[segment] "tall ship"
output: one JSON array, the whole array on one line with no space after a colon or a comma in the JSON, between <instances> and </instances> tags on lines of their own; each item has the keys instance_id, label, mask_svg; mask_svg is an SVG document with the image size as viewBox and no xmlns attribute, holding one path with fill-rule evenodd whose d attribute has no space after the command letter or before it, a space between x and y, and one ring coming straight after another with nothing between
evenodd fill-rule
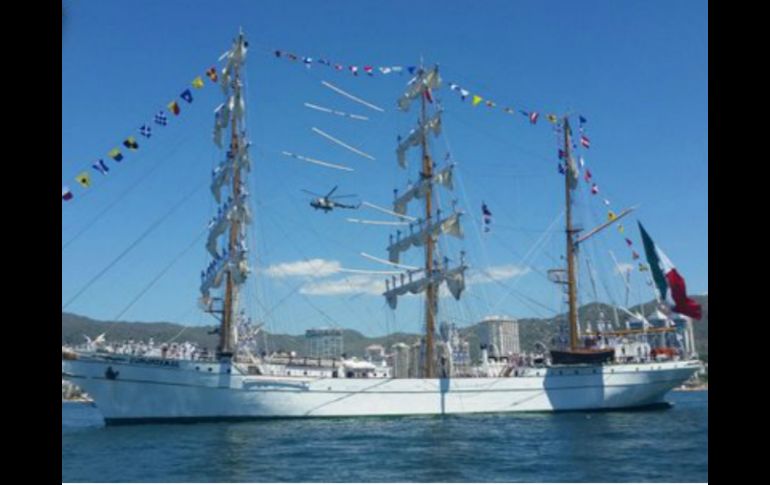
<instances>
[{"instance_id":1,"label":"tall ship","mask_svg":"<svg viewBox=\"0 0 770 485\"><path fill-rule=\"evenodd\" d=\"M246 231L252 216L246 182L252 169L243 118L246 110L242 78L248 43L241 32L228 53L221 78L225 101L217 111L214 141L225 152L223 162L213 171L212 193L220 208L211 223L206 247L212 262L201 274L201 306L219 320L218 347L212 355L147 351L133 354L105 349L103 340L86 349L62 348L62 377L83 389L100 409L107 424L269 418L423 415L624 409L642 407L662 402L666 393L689 379L701 366L694 354L694 347L655 358L626 358L626 349L596 344L595 332L579 332L576 276L580 244L603 227L582 234L573 225L571 212L574 172L565 170L566 236L566 267L557 271L568 300L568 344L543 350L542 358L526 363L503 360L491 361L485 348L480 364L458 363L453 343L438 331L440 297L462 299L468 267L464 253L450 254L441 250L443 238L463 239L462 210L455 205L441 210L439 192L452 192L454 164L438 165L431 153L431 136L440 133L442 112L430 99L431 93L442 88L439 67L420 67L396 104L403 111L419 107L419 124L396 146L397 163L408 171L407 156L419 151L419 180L394 196L391 214L409 228L390 237L386 257L379 261L392 267L383 294L390 309L397 310L399 299L408 295L422 295L424 335L414 347L395 350L413 355L408 371L398 355L392 365L342 358L299 358L295 356L255 355L243 344L254 332L241 308L242 288L250 273ZM662 314L663 324L655 328L645 320L641 326L620 331L627 342L637 337L665 336L678 330L674 316ZM570 115L559 119L566 161L572 164ZM400 257L411 250L422 253L421 266L406 265Z\"/></svg>"}]
</instances>

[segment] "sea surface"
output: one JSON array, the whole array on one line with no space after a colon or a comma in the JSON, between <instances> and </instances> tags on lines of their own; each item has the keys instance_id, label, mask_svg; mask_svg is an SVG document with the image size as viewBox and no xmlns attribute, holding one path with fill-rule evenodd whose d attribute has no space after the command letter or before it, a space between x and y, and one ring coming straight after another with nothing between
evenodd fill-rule
<instances>
[{"instance_id":1,"label":"sea surface","mask_svg":"<svg viewBox=\"0 0 770 485\"><path fill-rule=\"evenodd\" d=\"M483 415L436 417L421 417L267 420L241 423L118 426L105 428L98 409L87 404L62 403L62 481L67 482L644 482L708 482L708 391L694 392L671 392L666 399L674 405L665 409L628 412Z\"/></svg>"}]
</instances>

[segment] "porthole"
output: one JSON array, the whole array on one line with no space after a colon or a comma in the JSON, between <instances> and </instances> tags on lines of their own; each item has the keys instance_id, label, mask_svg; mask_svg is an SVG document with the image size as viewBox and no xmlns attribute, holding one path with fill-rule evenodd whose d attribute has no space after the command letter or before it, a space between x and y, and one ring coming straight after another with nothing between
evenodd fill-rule
<instances>
[{"instance_id":1,"label":"porthole","mask_svg":"<svg viewBox=\"0 0 770 485\"><path fill-rule=\"evenodd\" d=\"M597 372L597 370L595 369L593 369L593 373L596 374Z\"/></svg>"},{"instance_id":2,"label":"porthole","mask_svg":"<svg viewBox=\"0 0 770 485\"><path fill-rule=\"evenodd\" d=\"M200 370L200 366L196 366L195 368L197 372L198 371Z\"/></svg>"},{"instance_id":3,"label":"porthole","mask_svg":"<svg viewBox=\"0 0 770 485\"><path fill-rule=\"evenodd\" d=\"M578 372L580 371L576 370L573 372L577 375L580 373Z\"/></svg>"},{"instance_id":4,"label":"porthole","mask_svg":"<svg viewBox=\"0 0 770 485\"><path fill-rule=\"evenodd\" d=\"M211 368L210 366L208 369L209 372L212 372L213 370L212 366Z\"/></svg>"}]
</instances>

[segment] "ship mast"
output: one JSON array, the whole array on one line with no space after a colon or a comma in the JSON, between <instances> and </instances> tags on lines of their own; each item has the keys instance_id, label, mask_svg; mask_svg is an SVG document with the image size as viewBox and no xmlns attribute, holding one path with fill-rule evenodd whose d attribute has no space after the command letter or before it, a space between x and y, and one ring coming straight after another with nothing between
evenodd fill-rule
<instances>
[{"instance_id":1,"label":"ship mast","mask_svg":"<svg viewBox=\"0 0 770 485\"><path fill-rule=\"evenodd\" d=\"M437 286L431 278L426 288L425 311L425 337L426 347L424 369L424 377L430 378L435 377L434 350L435 319L437 311ZM422 170L421 177L425 184L425 224L430 227L432 220L433 163L429 151L426 130L420 129L421 136ZM429 276L433 274L434 244L434 239L430 232L426 232L425 247L425 274ZM426 108L426 98L423 94L421 98L421 111L420 126L425 127L427 123Z\"/></svg>"},{"instance_id":2,"label":"ship mast","mask_svg":"<svg viewBox=\"0 0 770 485\"><path fill-rule=\"evenodd\" d=\"M428 102L433 103L432 90L439 89L441 82L437 65L430 70L421 67L409 84L406 91L398 100L398 108L407 112L411 104L420 99L420 112L418 125L405 139L399 138L399 144L396 150L399 166L407 169L407 151L413 147L420 147L421 161L419 181L400 195L396 190L393 208L393 214L406 215L408 205L412 200L424 198L424 212L417 222L410 225L408 234L397 233L396 237L391 236L388 248L390 263L399 266L401 254L413 247L423 247L424 265L419 269L411 269L401 275L386 281L386 290L383 295L391 308L396 309L398 297L408 294L425 293L424 322L425 326L424 359L420 367L420 375L412 377L434 378L438 375L435 349L436 317L438 310L438 291L441 284L445 282L451 295L458 301L465 287L465 270L464 253L460 252L459 265L449 268L450 259L445 257L438 261L436 243L443 234L463 239L463 232L460 223L461 212L454 207L449 215L442 215L440 209L434 205L434 194L438 186L453 191L453 163L434 171L434 163L430 153L428 139L431 132L438 137L441 131L441 110L437 109L429 117Z\"/></svg>"},{"instance_id":3,"label":"ship mast","mask_svg":"<svg viewBox=\"0 0 770 485\"><path fill-rule=\"evenodd\" d=\"M245 108L241 69L244 63L248 45L242 30L234 42L232 49L225 54L228 63L221 73L221 82L226 101L217 109L214 133L214 143L221 148L221 131L230 129L229 147L224 161L213 170L211 190L217 202L221 202L223 189L229 195L219 207L218 212L209 225L209 238L206 246L213 259L206 271L201 274L201 303L206 311L216 315L220 318L219 339L217 354L218 359L231 360L236 350L239 287L244 283L249 272L247 261L244 229L251 219L247 202L248 194L245 189L245 177L250 168L247 142L241 126ZM211 290L219 287L224 283L221 298L210 297ZM221 251L219 241L221 236L225 236Z\"/></svg>"},{"instance_id":4,"label":"ship mast","mask_svg":"<svg viewBox=\"0 0 770 485\"><path fill-rule=\"evenodd\" d=\"M569 310L568 317L570 329L570 350L575 351L578 347L578 319L576 273L576 246L574 240L574 236L577 231L573 228L572 215L572 204L571 195L573 182L570 180L574 176L572 168L570 130L568 116L564 116L563 120L564 142L564 151L567 168L565 174L566 229L568 292Z\"/></svg>"},{"instance_id":5,"label":"ship mast","mask_svg":"<svg viewBox=\"0 0 770 485\"><path fill-rule=\"evenodd\" d=\"M233 333L235 311L238 293L238 286L233 283L233 271L228 269L224 299L224 306L219 336L218 355L222 358L232 358L234 342ZM233 255L237 250L238 240L240 232L240 222L236 219L231 223L228 238L228 252ZM240 143L238 131L238 120L234 109L231 118L231 132L230 149L232 154L238 153ZM241 167L235 164L231 188L235 204L240 204ZM233 90L240 90L239 78L240 65L235 62L233 76ZM239 37L239 42L244 41L242 32Z\"/></svg>"}]
</instances>

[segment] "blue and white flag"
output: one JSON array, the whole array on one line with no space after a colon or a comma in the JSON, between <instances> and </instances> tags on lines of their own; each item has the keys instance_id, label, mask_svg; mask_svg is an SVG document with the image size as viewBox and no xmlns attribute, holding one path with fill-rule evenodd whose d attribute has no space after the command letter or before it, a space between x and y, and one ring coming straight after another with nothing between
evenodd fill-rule
<instances>
[{"instance_id":1,"label":"blue and white flag","mask_svg":"<svg viewBox=\"0 0 770 485\"><path fill-rule=\"evenodd\" d=\"M98 161L93 164L92 163L92 167L103 175L107 175L107 172L109 172L109 168L103 160L104 159L99 159Z\"/></svg>"},{"instance_id":2,"label":"blue and white flag","mask_svg":"<svg viewBox=\"0 0 770 485\"><path fill-rule=\"evenodd\" d=\"M168 119L166 115L162 109L155 117L155 123L162 126L166 126L168 123Z\"/></svg>"},{"instance_id":3,"label":"blue and white flag","mask_svg":"<svg viewBox=\"0 0 770 485\"><path fill-rule=\"evenodd\" d=\"M151 126L147 125L142 125L139 130L140 134L146 138L150 138L152 134Z\"/></svg>"}]
</instances>

